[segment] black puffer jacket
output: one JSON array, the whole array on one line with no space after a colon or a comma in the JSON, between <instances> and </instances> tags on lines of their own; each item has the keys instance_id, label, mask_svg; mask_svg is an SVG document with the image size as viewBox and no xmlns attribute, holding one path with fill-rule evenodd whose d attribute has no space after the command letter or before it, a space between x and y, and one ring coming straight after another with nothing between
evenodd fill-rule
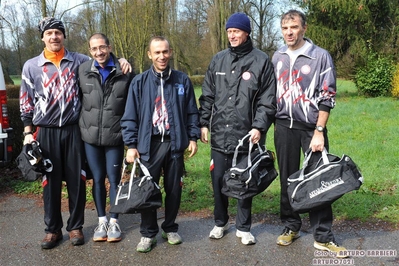
<instances>
[{"instance_id":1,"label":"black puffer jacket","mask_svg":"<svg viewBox=\"0 0 399 266\"><path fill-rule=\"evenodd\" d=\"M245 43L237 47L231 47L216 54L213 58L208 68L202 88L202 95L200 98L200 121L201 127L209 127L211 134L211 148L228 154L233 153L239 139L246 135L253 128L260 130L262 134L262 141L265 141L265 135L271 124L273 123L276 110L276 85L275 78L271 61L265 53L253 47L251 39L248 39Z\"/></svg>"},{"instance_id":2,"label":"black puffer jacket","mask_svg":"<svg viewBox=\"0 0 399 266\"><path fill-rule=\"evenodd\" d=\"M87 61L80 66L78 74L79 84L82 94L82 107L79 122L82 137L83 141L93 145L102 146L115 146L123 143L121 132L120 120L124 112L129 85L134 75L133 73L123 74L117 58L111 53L114 62L116 67L111 72L105 83L101 85L101 76L98 70L94 65L94 60Z\"/></svg>"}]
</instances>

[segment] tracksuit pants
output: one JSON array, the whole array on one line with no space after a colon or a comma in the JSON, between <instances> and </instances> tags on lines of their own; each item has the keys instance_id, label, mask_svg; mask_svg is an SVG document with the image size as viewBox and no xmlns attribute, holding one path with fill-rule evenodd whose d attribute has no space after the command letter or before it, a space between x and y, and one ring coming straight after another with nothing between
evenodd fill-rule
<instances>
[{"instance_id":1,"label":"tracksuit pants","mask_svg":"<svg viewBox=\"0 0 399 266\"><path fill-rule=\"evenodd\" d=\"M178 231L178 225L175 221L180 207L182 189L183 179L184 159L183 155L177 157L172 156L170 139L166 137L162 143L159 137L152 137L150 151L150 159L147 161L140 160L147 168L156 183L159 184L161 174L163 173L163 185L165 193L165 219L161 226L161 227L166 233ZM159 231L157 220L157 210L146 211L141 213L141 219L140 232L143 237L154 238Z\"/></svg>"},{"instance_id":2,"label":"tracksuit pants","mask_svg":"<svg viewBox=\"0 0 399 266\"><path fill-rule=\"evenodd\" d=\"M83 155L83 145L78 124L74 124L58 128L51 128L39 127L36 139L40 144L40 146L44 157L50 159L53 165L52 171L43 175L42 183L43 189L44 213L45 233L55 233L61 230L63 226L63 222L61 212L62 182L65 180L68 194L69 212L70 215L67 221L66 231L69 231L82 228L84 223L84 216L86 196L86 177L82 175Z\"/></svg>"},{"instance_id":3,"label":"tracksuit pants","mask_svg":"<svg viewBox=\"0 0 399 266\"><path fill-rule=\"evenodd\" d=\"M227 154L211 149L211 175L213 188L214 198L214 215L215 225L219 227L223 227L227 223L229 219L228 210L228 197L224 195L221 191L223 184L223 175L228 169L232 167L233 154ZM241 231L248 232L250 231L252 220L251 213L252 201L252 197L245 199L241 200L237 200L237 205L236 228ZM239 154L237 160L240 161L241 157L248 154L242 155Z\"/></svg>"},{"instance_id":4,"label":"tracksuit pants","mask_svg":"<svg viewBox=\"0 0 399 266\"><path fill-rule=\"evenodd\" d=\"M289 128L275 123L275 129L274 138L279 168L279 173L281 186L280 217L284 225L291 230L296 232L300 230L302 224L300 215L292 210L289 200L289 196L287 192L287 180L289 176L297 171L301 168L301 153L305 153L309 146L314 133L314 130L302 130ZM314 239L319 242L325 243L335 240L331 230L333 218L331 204L322 209L317 211L309 211L310 224L312 225ZM321 152L313 153L308 164L320 160ZM325 147L328 151L329 144L328 143L327 130L326 128L324 133Z\"/></svg>"}]
</instances>

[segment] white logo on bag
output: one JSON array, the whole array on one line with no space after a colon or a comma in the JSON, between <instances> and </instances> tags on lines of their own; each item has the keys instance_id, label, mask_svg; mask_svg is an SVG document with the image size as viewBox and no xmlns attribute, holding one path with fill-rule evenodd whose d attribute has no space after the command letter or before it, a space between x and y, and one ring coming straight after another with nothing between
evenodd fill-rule
<instances>
[{"instance_id":1,"label":"white logo on bag","mask_svg":"<svg viewBox=\"0 0 399 266\"><path fill-rule=\"evenodd\" d=\"M122 199L128 198L128 193L123 193L125 194L120 194L118 198L119 200Z\"/></svg>"},{"instance_id":2,"label":"white logo on bag","mask_svg":"<svg viewBox=\"0 0 399 266\"><path fill-rule=\"evenodd\" d=\"M321 181L321 187L318 188L314 190L309 193L309 198L312 198L325 192L330 190L335 187L339 185L344 184L344 182L341 177L338 178L329 182Z\"/></svg>"}]
</instances>

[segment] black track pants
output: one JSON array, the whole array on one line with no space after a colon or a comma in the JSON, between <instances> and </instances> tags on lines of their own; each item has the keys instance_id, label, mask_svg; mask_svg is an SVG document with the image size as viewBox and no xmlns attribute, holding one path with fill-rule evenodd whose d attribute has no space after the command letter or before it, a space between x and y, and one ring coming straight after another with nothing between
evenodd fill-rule
<instances>
[{"instance_id":1,"label":"black track pants","mask_svg":"<svg viewBox=\"0 0 399 266\"><path fill-rule=\"evenodd\" d=\"M178 225L175 221L180 207L182 189L183 177L184 160L183 156L174 157L171 153L171 143L169 138L162 142L157 138L152 138L151 143L151 153L149 161L141 161L148 169L155 182L159 184L161 173L163 173L163 185L165 193L165 219L161 226L166 233L178 231ZM141 221L140 232L142 236L151 238L155 236L159 231L157 220L157 210L146 212L141 213Z\"/></svg>"},{"instance_id":2,"label":"black track pants","mask_svg":"<svg viewBox=\"0 0 399 266\"><path fill-rule=\"evenodd\" d=\"M46 226L45 232L55 233L63 228L63 222L61 214L61 197L62 181L66 182L70 215L67 223L66 230L69 231L82 228L84 221L84 216L86 196L86 188L85 177L82 173L83 149L83 145L78 124L61 127L63 128L39 128L37 136L44 157L50 159L53 165L53 170L43 176L42 184L43 188L44 213L44 219Z\"/></svg>"},{"instance_id":3,"label":"black track pants","mask_svg":"<svg viewBox=\"0 0 399 266\"><path fill-rule=\"evenodd\" d=\"M282 221L284 225L293 231L299 231L302 224L299 214L293 211L289 202L289 197L287 191L287 180L289 176L300 169L301 153L304 153L308 149L314 132L312 130L308 131L304 130L292 129L276 124L274 137L279 169L279 173L281 186L280 215ZM318 211L310 211L309 214L310 221L313 231L314 239L319 242L329 242L335 239L331 230L333 217L331 205L330 205L323 209ZM317 153L311 156L310 164L321 157L321 153ZM327 131L324 135L325 141L325 147L328 151L328 144Z\"/></svg>"}]
</instances>

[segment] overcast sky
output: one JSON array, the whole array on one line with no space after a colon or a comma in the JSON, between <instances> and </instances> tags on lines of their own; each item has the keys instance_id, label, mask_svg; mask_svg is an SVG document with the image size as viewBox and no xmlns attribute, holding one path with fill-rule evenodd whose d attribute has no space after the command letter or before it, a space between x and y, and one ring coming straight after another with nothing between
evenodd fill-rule
<instances>
[{"instance_id":1,"label":"overcast sky","mask_svg":"<svg viewBox=\"0 0 399 266\"><path fill-rule=\"evenodd\" d=\"M80 3L82 3L82 0L62 0L58 2L58 8L56 9L60 10L64 9L64 10L74 6ZM30 0L0 0L0 9L1 9L6 5L24 5L26 1L27 2L30 2ZM49 0L48 2L50 2Z\"/></svg>"}]
</instances>

